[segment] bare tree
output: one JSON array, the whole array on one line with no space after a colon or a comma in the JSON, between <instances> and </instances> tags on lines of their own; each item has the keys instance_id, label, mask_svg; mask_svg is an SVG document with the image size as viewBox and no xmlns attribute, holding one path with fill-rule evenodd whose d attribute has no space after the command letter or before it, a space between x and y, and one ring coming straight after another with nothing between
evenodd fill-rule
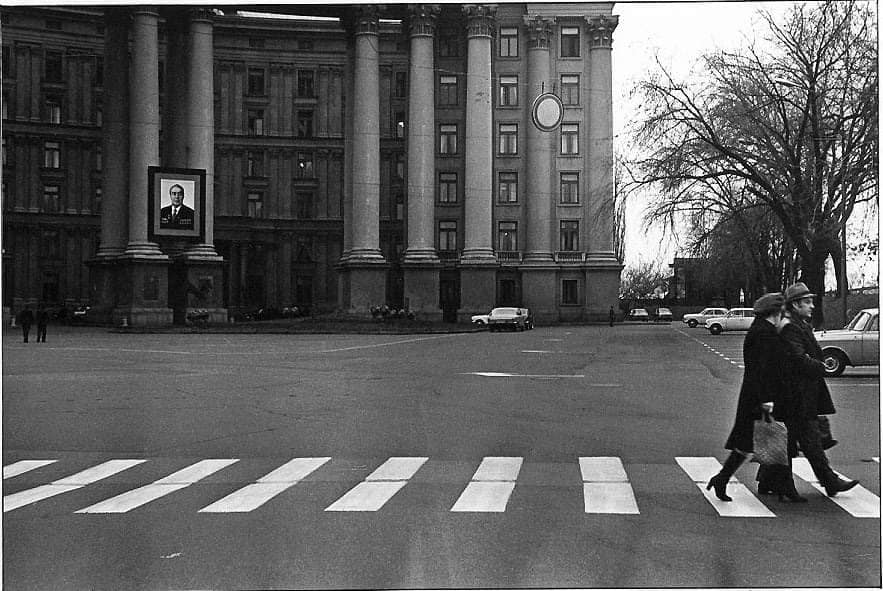
<instances>
[{"instance_id":1,"label":"bare tree","mask_svg":"<svg viewBox=\"0 0 883 591\"><path fill-rule=\"evenodd\" d=\"M769 30L766 49L751 48L744 52L719 52L704 57L706 77L688 84L677 83L662 67L659 76L642 84L647 112L636 137L650 154L640 162L641 181L660 187L654 214L670 221L675 214L709 208L727 217L746 209L765 207L776 216L800 260L801 278L817 295L824 292L825 260L831 255L840 281L841 233L857 202L877 199L878 123L876 23L867 3L831 1L816 5L796 5L783 24L777 24L769 14L762 13ZM823 323L821 297L814 322Z\"/></svg>"}]
</instances>

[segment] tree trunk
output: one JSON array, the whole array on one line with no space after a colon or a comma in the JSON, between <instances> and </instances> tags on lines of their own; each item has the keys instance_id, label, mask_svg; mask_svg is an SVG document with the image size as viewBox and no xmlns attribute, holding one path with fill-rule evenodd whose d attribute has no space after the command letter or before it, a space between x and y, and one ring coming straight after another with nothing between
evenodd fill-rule
<instances>
[{"instance_id":1,"label":"tree trunk","mask_svg":"<svg viewBox=\"0 0 883 591\"><path fill-rule=\"evenodd\" d=\"M801 274L799 280L806 284L810 291L816 295L814 300L815 306L812 318L812 324L814 328L821 328L824 324L824 318L823 301L825 290L825 264L828 254L828 249L822 245L814 244L812 250L805 254L802 258Z\"/></svg>"}]
</instances>

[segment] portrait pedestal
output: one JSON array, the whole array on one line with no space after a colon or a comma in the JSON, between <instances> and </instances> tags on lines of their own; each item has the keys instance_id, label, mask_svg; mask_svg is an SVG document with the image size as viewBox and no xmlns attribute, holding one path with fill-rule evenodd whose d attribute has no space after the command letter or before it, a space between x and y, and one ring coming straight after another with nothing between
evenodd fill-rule
<instances>
[{"instance_id":1,"label":"portrait pedestal","mask_svg":"<svg viewBox=\"0 0 883 591\"><path fill-rule=\"evenodd\" d=\"M404 262L403 266L404 276L404 295L408 309L414 313L417 319L436 322L442 320L442 312L439 300L439 270L442 266L438 263L412 263Z\"/></svg>"},{"instance_id":2,"label":"portrait pedestal","mask_svg":"<svg viewBox=\"0 0 883 591\"><path fill-rule=\"evenodd\" d=\"M522 305L530 310L535 323L550 323L559 321L556 300L558 292L556 284L557 271L556 267L538 265L522 265L521 269L522 287Z\"/></svg>"},{"instance_id":3,"label":"portrait pedestal","mask_svg":"<svg viewBox=\"0 0 883 591\"><path fill-rule=\"evenodd\" d=\"M460 264L461 307L458 311L458 322L470 323L472 315L485 314L496 305L496 275L497 267L495 262L484 264Z\"/></svg>"},{"instance_id":4,"label":"portrait pedestal","mask_svg":"<svg viewBox=\"0 0 883 591\"><path fill-rule=\"evenodd\" d=\"M172 311L168 305L168 290L169 258L164 255L145 256L123 255L118 260L118 273L116 277L116 303L111 315L111 322L116 325L141 326L158 326L172 324Z\"/></svg>"},{"instance_id":5,"label":"portrait pedestal","mask_svg":"<svg viewBox=\"0 0 883 591\"><path fill-rule=\"evenodd\" d=\"M338 268L340 275L339 285L341 308L343 312L355 315L369 317L371 307L384 305L386 301L386 276L388 265L382 258L378 262L356 261L349 260L339 263Z\"/></svg>"},{"instance_id":6,"label":"portrait pedestal","mask_svg":"<svg viewBox=\"0 0 883 591\"><path fill-rule=\"evenodd\" d=\"M213 248L206 245L200 245L185 252L174 259L169 271L169 303L174 312L174 324L185 324L194 319L211 324L223 324L228 322L228 315L223 301L224 259L215 252Z\"/></svg>"}]
</instances>

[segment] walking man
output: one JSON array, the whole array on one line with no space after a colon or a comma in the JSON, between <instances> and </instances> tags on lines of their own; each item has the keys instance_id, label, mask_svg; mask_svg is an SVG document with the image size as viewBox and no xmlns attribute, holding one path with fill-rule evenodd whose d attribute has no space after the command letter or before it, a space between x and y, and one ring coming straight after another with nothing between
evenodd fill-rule
<instances>
[{"instance_id":1,"label":"walking man","mask_svg":"<svg viewBox=\"0 0 883 591\"><path fill-rule=\"evenodd\" d=\"M33 313L30 309L29 305L25 305L24 309L19 314L17 319L22 331L24 343L28 343L30 329L34 319Z\"/></svg>"},{"instance_id":2,"label":"walking man","mask_svg":"<svg viewBox=\"0 0 883 591\"><path fill-rule=\"evenodd\" d=\"M37 342L46 342L46 336L48 320L48 314L43 305L39 306L36 314L37 334Z\"/></svg>"},{"instance_id":3,"label":"walking man","mask_svg":"<svg viewBox=\"0 0 883 591\"><path fill-rule=\"evenodd\" d=\"M609 313L609 326L614 326L614 323L616 318L616 314L613 306L610 306Z\"/></svg>"}]
</instances>

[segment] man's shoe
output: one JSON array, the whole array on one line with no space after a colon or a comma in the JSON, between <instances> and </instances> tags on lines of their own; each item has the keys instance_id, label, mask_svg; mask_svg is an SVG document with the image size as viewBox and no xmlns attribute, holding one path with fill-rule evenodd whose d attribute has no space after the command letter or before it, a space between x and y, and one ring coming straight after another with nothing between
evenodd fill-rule
<instances>
[{"instance_id":1,"label":"man's shoe","mask_svg":"<svg viewBox=\"0 0 883 591\"><path fill-rule=\"evenodd\" d=\"M834 497L837 493L847 491L859 484L859 480L845 480L839 478L829 485L824 485L825 491L829 497Z\"/></svg>"}]
</instances>

